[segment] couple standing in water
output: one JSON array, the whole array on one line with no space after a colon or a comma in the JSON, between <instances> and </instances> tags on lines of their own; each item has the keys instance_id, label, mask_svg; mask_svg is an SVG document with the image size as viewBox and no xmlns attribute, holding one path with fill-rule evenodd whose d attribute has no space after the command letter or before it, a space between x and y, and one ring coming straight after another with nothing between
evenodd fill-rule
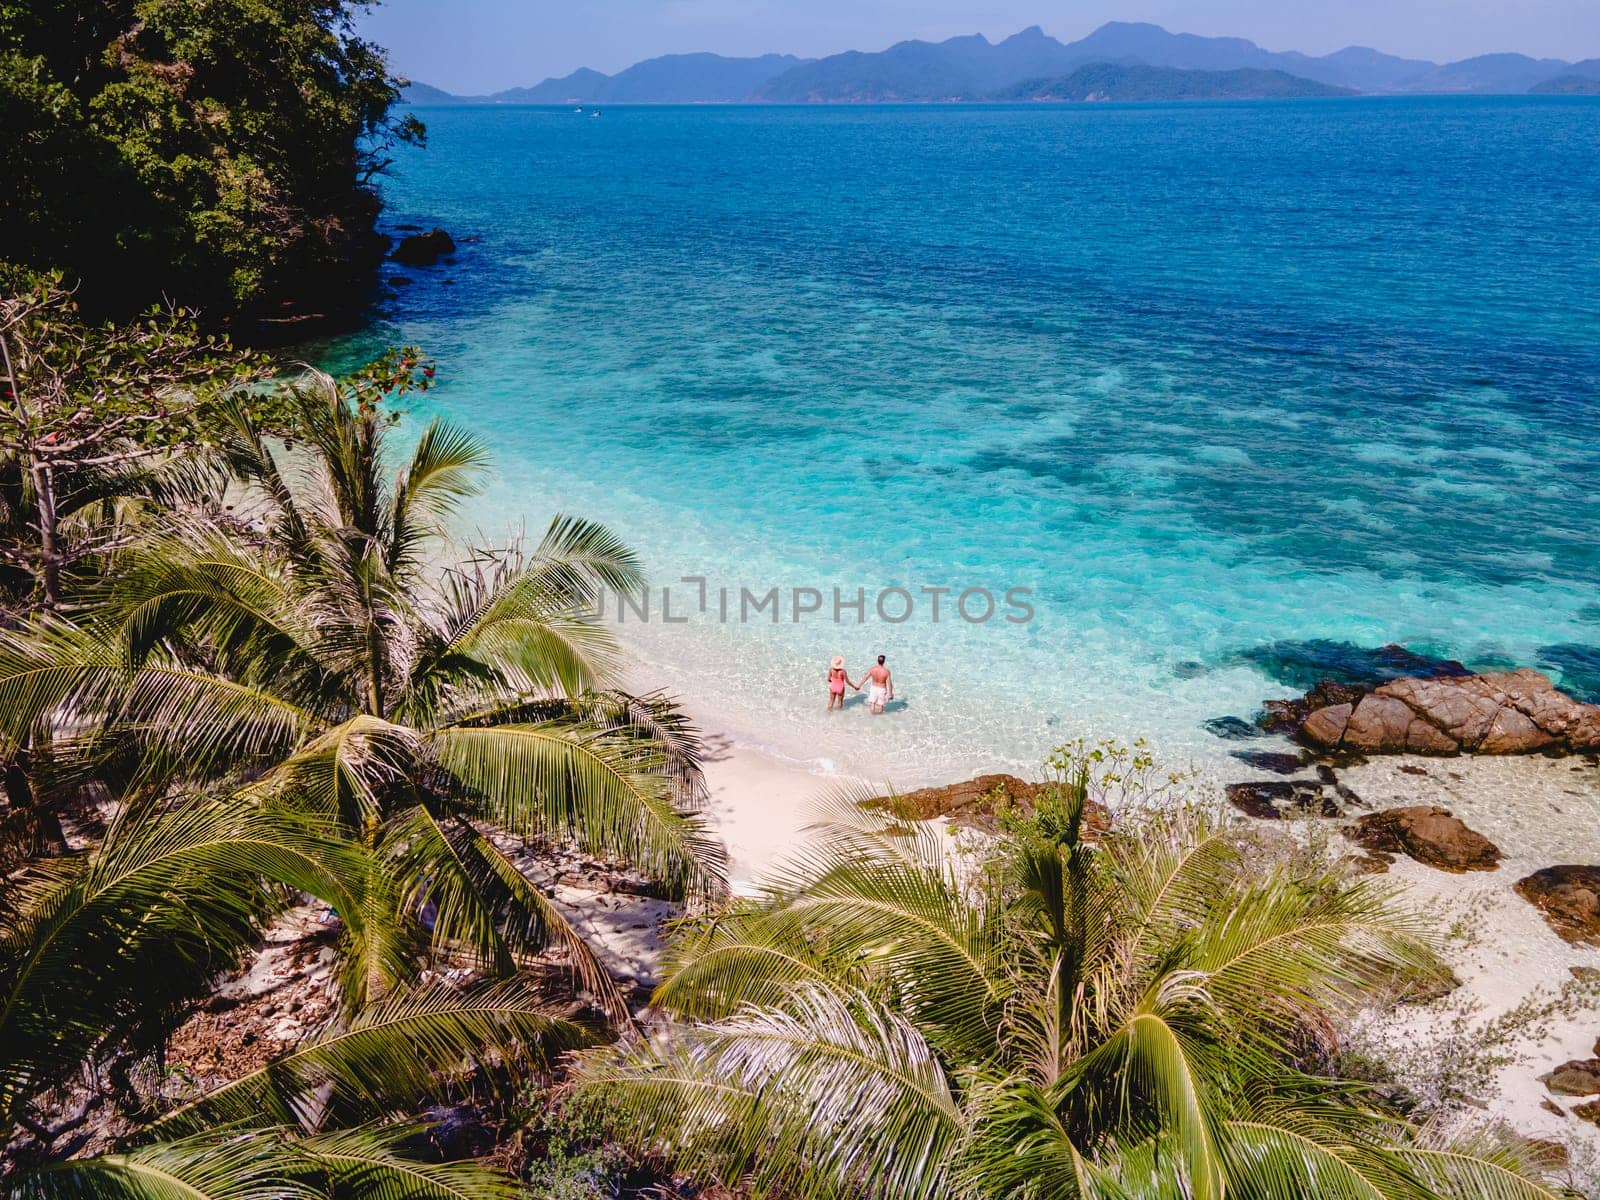
<instances>
[{"instance_id":1,"label":"couple standing in water","mask_svg":"<svg viewBox=\"0 0 1600 1200\"><path fill-rule=\"evenodd\" d=\"M869 711L875 715L883 713L885 703L894 699L892 674L885 664L886 658L880 653L875 665L869 668L859 684L850 679L845 668L845 660L842 655L834 657L831 661L827 677L829 688L829 712L836 707L843 709L846 684L860 692L862 684L868 685Z\"/></svg>"}]
</instances>

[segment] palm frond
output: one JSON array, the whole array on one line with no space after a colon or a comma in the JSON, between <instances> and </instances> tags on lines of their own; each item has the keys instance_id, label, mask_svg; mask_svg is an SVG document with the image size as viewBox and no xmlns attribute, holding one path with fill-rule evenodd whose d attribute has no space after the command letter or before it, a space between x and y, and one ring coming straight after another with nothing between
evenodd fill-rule
<instances>
[{"instance_id":1,"label":"palm frond","mask_svg":"<svg viewBox=\"0 0 1600 1200\"><path fill-rule=\"evenodd\" d=\"M474 949L480 968L506 974L534 955L553 948L563 953L567 968L611 1020L624 1027L632 1023L629 1008L612 977L564 915L491 841L464 819L437 814L421 803L394 819L386 840L398 847L395 866L411 907L433 906L433 938L438 949L462 942Z\"/></svg>"},{"instance_id":2,"label":"palm frond","mask_svg":"<svg viewBox=\"0 0 1600 1200\"><path fill-rule=\"evenodd\" d=\"M592 852L617 856L672 884L707 895L725 891L724 850L696 816L675 806L665 755L638 740L573 722L552 721L488 727L445 727L427 735L440 764L477 798L482 817L516 834L572 841Z\"/></svg>"},{"instance_id":3,"label":"palm frond","mask_svg":"<svg viewBox=\"0 0 1600 1200\"><path fill-rule=\"evenodd\" d=\"M161 1118L149 1130L162 1137L228 1122L266 1122L312 1130L330 1123L347 1123L407 1110L436 1089L439 1080L485 1063L547 1066L559 1054L595 1042L597 1031L558 1014L534 985L521 979L464 990L441 983L394 995L360 1013L346 1029L333 1031Z\"/></svg>"},{"instance_id":4,"label":"palm frond","mask_svg":"<svg viewBox=\"0 0 1600 1200\"><path fill-rule=\"evenodd\" d=\"M413 450L409 464L394 487L389 518L388 567L392 572L414 562L419 545L429 536L441 534L440 521L454 511L460 500L481 490L481 476L491 460L487 449L478 437L463 428L436 419L425 428Z\"/></svg>"},{"instance_id":5,"label":"palm frond","mask_svg":"<svg viewBox=\"0 0 1600 1200\"><path fill-rule=\"evenodd\" d=\"M0 935L0 1113L65 1077L107 1040L158 1038L186 1004L255 942L265 917L284 901L285 889L308 892L346 913L353 909L363 862L342 839L286 814L196 800L167 812L132 812L118 821L100 848L70 867L24 878L16 911Z\"/></svg>"},{"instance_id":6,"label":"palm frond","mask_svg":"<svg viewBox=\"0 0 1600 1200\"><path fill-rule=\"evenodd\" d=\"M336 1131L302 1139L297 1148L323 1171L332 1196L364 1200L524 1200L528 1193L514 1178L476 1162L429 1162L406 1152L426 1137L426 1127L404 1125Z\"/></svg>"},{"instance_id":7,"label":"palm frond","mask_svg":"<svg viewBox=\"0 0 1600 1200\"><path fill-rule=\"evenodd\" d=\"M606 526L586 519L565 514L555 516L532 555L539 574L551 587L557 587L578 608L593 608L601 587L617 594L635 592L645 585L645 577L637 555Z\"/></svg>"},{"instance_id":8,"label":"palm frond","mask_svg":"<svg viewBox=\"0 0 1600 1200\"><path fill-rule=\"evenodd\" d=\"M713 1025L675 1026L659 1039L589 1058L583 1091L604 1103L625 1137L659 1149L684 1166L733 1188L748 1176L758 1192L770 1189L799 1198L852 1194L867 1197L929 1197L942 1194L948 1153L961 1135L961 1114L938 1058L912 1024L861 996L801 986L777 1006L747 1012Z\"/></svg>"},{"instance_id":9,"label":"palm frond","mask_svg":"<svg viewBox=\"0 0 1600 1200\"><path fill-rule=\"evenodd\" d=\"M123 1153L68 1160L18 1175L5 1184L8 1200L320 1200L325 1194L311 1175L306 1158L276 1131L256 1130L245 1132L225 1132L148 1145Z\"/></svg>"}]
</instances>

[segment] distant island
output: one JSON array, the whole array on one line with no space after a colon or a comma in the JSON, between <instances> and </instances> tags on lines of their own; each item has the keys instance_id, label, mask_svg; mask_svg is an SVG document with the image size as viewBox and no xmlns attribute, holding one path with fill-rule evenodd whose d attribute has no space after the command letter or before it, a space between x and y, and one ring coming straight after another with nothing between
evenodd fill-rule
<instances>
[{"instance_id":1,"label":"distant island","mask_svg":"<svg viewBox=\"0 0 1600 1200\"><path fill-rule=\"evenodd\" d=\"M584 67L563 77L481 96L458 96L420 82L407 84L402 98L415 106L469 103L527 104L939 102L1025 100L1029 101L1258 99L1371 94L1600 94L1600 58L1574 62L1508 53L1486 55L1445 64L1390 55L1366 47L1350 47L1324 56L1268 51L1246 39L1174 33L1149 23L1109 22L1079 41L1063 43L1033 26L995 44L978 34L939 42L905 41L878 52L850 51L812 60L777 54L742 59L707 53L669 55L645 60L611 76Z\"/></svg>"},{"instance_id":2,"label":"distant island","mask_svg":"<svg viewBox=\"0 0 1600 1200\"><path fill-rule=\"evenodd\" d=\"M1108 63L1085 66L1060 79L1027 81L996 95L995 99L1046 101L1125 101L1282 98L1354 95L1354 90L1305 79L1280 71L1243 68L1229 71L1194 70Z\"/></svg>"}]
</instances>

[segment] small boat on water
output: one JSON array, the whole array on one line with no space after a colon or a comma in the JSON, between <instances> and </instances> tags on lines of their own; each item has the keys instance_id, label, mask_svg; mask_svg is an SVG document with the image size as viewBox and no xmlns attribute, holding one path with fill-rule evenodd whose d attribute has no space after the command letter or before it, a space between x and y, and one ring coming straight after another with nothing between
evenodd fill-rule
<instances>
[{"instance_id":1,"label":"small boat on water","mask_svg":"<svg viewBox=\"0 0 1600 1200\"><path fill-rule=\"evenodd\" d=\"M581 114L585 111L581 105L574 108L573 112L577 114Z\"/></svg>"},{"instance_id":2,"label":"small boat on water","mask_svg":"<svg viewBox=\"0 0 1600 1200\"><path fill-rule=\"evenodd\" d=\"M602 112L598 109L595 109L590 112L591 117L600 117Z\"/></svg>"}]
</instances>

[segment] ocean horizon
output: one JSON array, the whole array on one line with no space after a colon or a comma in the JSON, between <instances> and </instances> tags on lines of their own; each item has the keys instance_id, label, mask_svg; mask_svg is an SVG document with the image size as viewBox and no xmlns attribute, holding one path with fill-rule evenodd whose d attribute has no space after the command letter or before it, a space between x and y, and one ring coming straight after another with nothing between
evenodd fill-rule
<instances>
[{"instance_id":1,"label":"ocean horizon","mask_svg":"<svg viewBox=\"0 0 1600 1200\"><path fill-rule=\"evenodd\" d=\"M1592 424L1600 394L1599 100L1563 97L1406 98L1078 105L618 106L596 120L549 107L455 106L427 109L429 148L401 151L383 193L395 225L443 226L462 244L452 264L400 270L370 327L315 352L336 366L392 342L418 343L438 361L440 386L411 405L408 421L442 413L484 435L496 456L492 486L463 516L492 540L565 511L603 519L642 554L655 585L650 620L629 609L619 629L643 660L640 683L679 692L711 728L819 770L870 770L913 785L983 768L1033 769L1053 745L1078 737L1148 738L1164 763L1239 770L1206 722L1254 710L1389 643L1474 666L1537 665L1584 696L1600 688L1600 520L1591 499L1600 459ZM855 673L886 653L902 701L883 717L825 713L824 670L837 652ZM720 620L722 588L760 600L778 588L778 612ZM909 619L832 620L833 590L896 616L913 600ZM962 592L997 600L990 620L950 614ZM1032 619L1007 621L1009 591L1023 595Z\"/></svg>"}]
</instances>

